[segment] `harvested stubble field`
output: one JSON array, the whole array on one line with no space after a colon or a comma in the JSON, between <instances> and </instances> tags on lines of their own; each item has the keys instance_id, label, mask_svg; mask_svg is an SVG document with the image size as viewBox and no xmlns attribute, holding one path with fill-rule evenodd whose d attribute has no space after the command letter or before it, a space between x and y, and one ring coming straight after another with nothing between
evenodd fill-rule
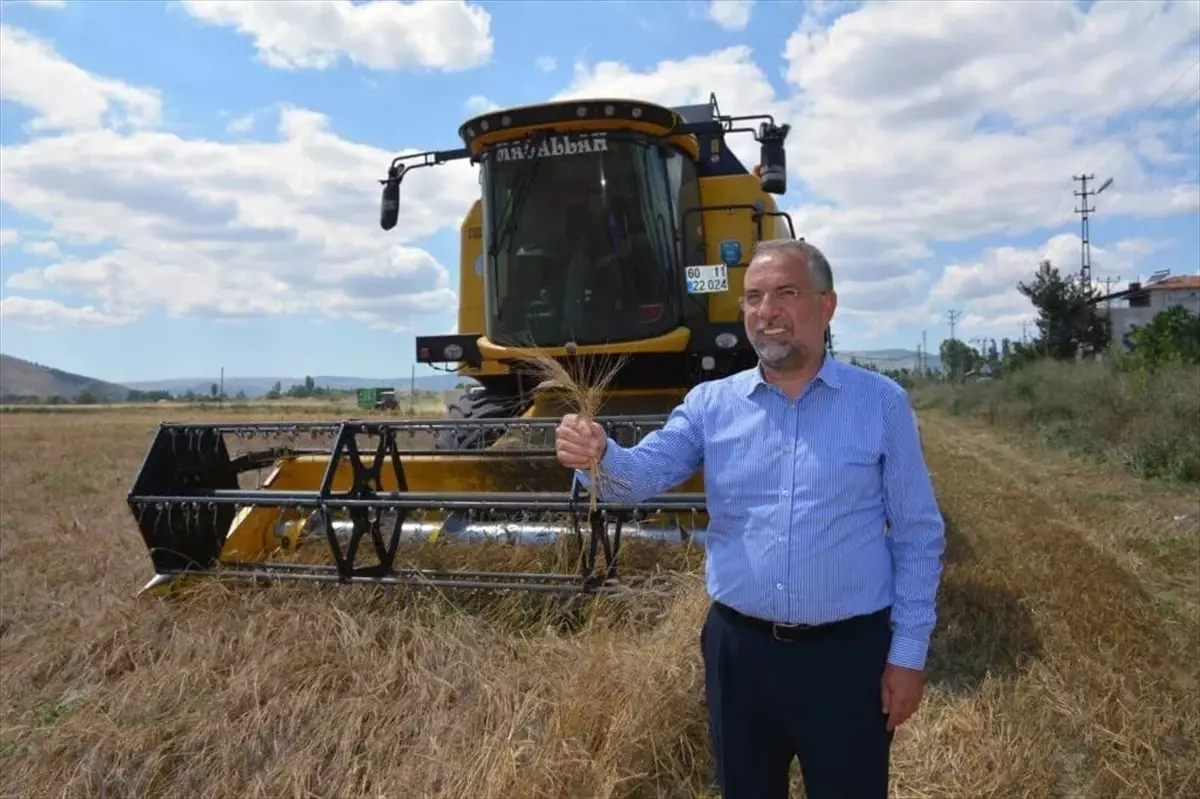
<instances>
[{"instance_id":1,"label":"harvested stubble field","mask_svg":"<svg viewBox=\"0 0 1200 799\"><path fill-rule=\"evenodd\" d=\"M208 586L179 601L132 597L148 576L148 561L123 499L151 437L155 411L85 414L6 414L0 417L0 686L0 790L6 797L153 796L404 796L517 797L712 796L697 636L706 605L695 557L686 598L632 604L623 599L562 611L529 599L473 606L357 588ZM901 732L895 749L895 796L1178 797L1200 796L1200 715L1196 677L1200 624L1198 490L1149 484L1009 443L975 422L928 411L923 434L950 537L926 703Z\"/></svg>"}]
</instances>

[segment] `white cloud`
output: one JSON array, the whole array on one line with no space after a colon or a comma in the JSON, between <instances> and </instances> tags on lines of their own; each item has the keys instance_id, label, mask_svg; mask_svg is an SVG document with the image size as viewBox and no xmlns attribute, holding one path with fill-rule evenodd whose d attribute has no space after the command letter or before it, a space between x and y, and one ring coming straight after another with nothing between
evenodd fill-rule
<instances>
[{"instance_id":1,"label":"white cloud","mask_svg":"<svg viewBox=\"0 0 1200 799\"><path fill-rule=\"evenodd\" d=\"M546 55L538 57L535 62L537 66L542 72L547 73L553 72L557 67L557 60L553 57Z\"/></svg>"},{"instance_id":2,"label":"white cloud","mask_svg":"<svg viewBox=\"0 0 1200 799\"><path fill-rule=\"evenodd\" d=\"M842 300L838 322L880 336L904 324L944 326L946 309L962 309L964 335L1018 320L1031 309L1014 288L1047 252L1070 271L1078 264L1078 238L1051 234L1075 220L1072 175L1087 171L1116 181L1096 202L1101 215L1157 216L1200 211L1195 154L1197 140L1195 42L1200 20L1195 4L1096 4L1086 13L1073 3L978 3L967 6L907 0L856 7L825 25L837 3L813 4L784 45L786 85L779 92L746 44L635 69L616 61L574 64L570 82L554 99L600 95L632 96L667 105L706 103L714 91L725 114L771 114L792 126L788 151L792 191L782 200L802 234L832 257ZM7 296L6 319L56 315L61 321L128 320L152 308L230 318L275 312L340 317L400 328L414 315L453 308L454 297L447 270L413 243L436 229L455 229L479 189L473 168L454 163L405 179L400 227L388 235L377 230L379 179L394 153L344 140L315 112L290 106L270 110L278 128L270 140L229 143L187 139L153 130L161 112L157 92L88 74L21 32L4 27L3 95L36 110L41 128L68 132L0 150L5 202L50 224L55 241L102 243L104 253L9 275L6 291L67 290L92 304L72 317L62 305ZM327 68L343 57L375 69L464 67L486 63L492 52L489 15L458 2L418 6L314 4L189 3L191 14L252 36L263 60L280 68ZM996 248L929 273L918 265L940 243L1033 233L1047 242L1037 249ZM1093 246L1094 273L1134 277L1140 260L1162 243L1128 238L1109 250ZM758 162L758 144L740 133L729 140L746 167ZM1174 120L1149 119L1143 112L1153 102L1156 110L1185 110ZM467 99L468 114L498 105L480 94ZM234 130L260 130L243 119L230 122Z\"/></svg>"},{"instance_id":3,"label":"white cloud","mask_svg":"<svg viewBox=\"0 0 1200 799\"><path fill-rule=\"evenodd\" d=\"M416 66L452 71L477 67L488 63L495 45L490 30L490 15L483 8L458 0L425 1L402 4L386 0L357 4L344 0L308 0L302 3L254 3L241 0L181 0L188 14L209 23L229 27L253 38L260 59L270 67L284 69L326 69L335 65L341 57L374 70L392 70Z\"/></svg>"},{"instance_id":4,"label":"white cloud","mask_svg":"<svg viewBox=\"0 0 1200 799\"><path fill-rule=\"evenodd\" d=\"M1060 234L1050 238L1039 248L997 247L987 249L976 261L948 265L932 288L924 307L943 312L953 308L964 312L957 328L965 335L994 335L1020 328L1022 319L1034 319L1036 310L1018 288L1018 284L1031 282L1040 262L1050 260L1066 278L1078 273L1081 256L1081 238L1074 234ZM1125 239L1108 248L1091 244L1092 281L1102 283L1104 277L1120 278L1122 283L1138 278L1140 260L1165 246L1167 242L1144 239Z\"/></svg>"},{"instance_id":5,"label":"white cloud","mask_svg":"<svg viewBox=\"0 0 1200 799\"><path fill-rule=\"evenodd\" d=\"M131 86L125 82L91 74L60 57L49 44L21 30L0 24L0 98L30 108L39 115L30 123L31 130L38 132L53 130L94 130L102 127L139 128L153 127L159 123L162 109L159 93L154 90Z\"/></svg>"},{"instance_id":6,"label":"white cloud","mask_svg":"<svg viewBox=\"0 0 1200 799\"><path fill-rule=\"evenodd\" d=\"M499 109L500 105L484 96L480 95L471 95L463 104L463 109L465 113L471 116L482 114Z\"/></svg>"},{"instance_id":7,"label":"white cloud","mask_svg":"<svg viewBox=\"0 0 1200 799\"><path fill-rule=\"evenodd\" d=\"M23 251L35 255L57 258L62 256L62 254L56 242L51 240L44 240L30 242L22 247Z\"/></svg>"},{"instance_id":8,"label":"white cloud","mask_svg":"<svg viewBox=\"0 0 1200 799\"><path fill-rule=\"evenodd\" d=\"M636 97L648 102L668 106L707 104L712 93L716 93L722 113L736 115L786 112L786 106L778 100L763 70L756 64L750 47L739 44L708 54L677 60L661 60L651 69L639 72L620 62L604 61L590 65L575 63L572 84L551 98L555 100L600 96ZM758 146L747 133L729 137L729 146L746 166L751 167L758 162Z\"/></svg>"},{"instance_id":9,"label":"white cloud","mask_svg":"<svg viewBox=\"0 0 1200 799\"><path fill-rule=\"evenodd\" d=\"M55 240L103 245L105 251L93 258L66 257L45 268L31 268L7 277L5 320L92 324L128 322L153 309L230 319L284 313L351 318L389 329L404 327L413 315L452 310L456 298L446 268L408 243L448 226L454 228L479 191L474 168L462 162L433 168L437 176L418 171L403 186L400 225L389 234L378 229L379 180L395 153L347 141L330 131L325 116L302 108L280 108L276 140L232 143L188 139L156 131L85 130L0 148L0 177L8 206L47 222ZM61 290L95 304L72 310L54 302L10 295L14 291ZM71 79L86 84L95 79L85 73L65 72L61 90L69 96L78 92ZM42 53L47 60L61 61L52 51Z\"/></svg>"},{"instance_id":10,"label":"white cloud","mask_svg":"<svg viewBox=\"0 0 1200 799\"><path fill-rule=\"evenodd\" d=\"M636 70L616 61L575 65L573 83L559 96L630 95L669 105L705 102L713 90L725 114L770 114L792 126L787 146L791 188L783 203L793 215L797 231L829 254L844 293L840 316L878 335L905 323L924 324L945 312L923 293L927 287L943 300L955 300L954 285L974 293L973 302L1003 295L1004 313L1015 312L1009 286L996 275L969 280L953 269L924 283L913 262L930 255L934 245L989 235L1009 236L1058 228L1075 221L1072 175L1087 171L1116 181L1096 202L1101 214L1151 217L1200 211L1200 190L1195 173L1198 7L1187 3L1095 4L1089 14L1070 2L952 4L907 0L853 8L826 25L836 5L814 6L785 43L787 92L778 94L748 47L738 46ZM749 136L737 135L729 143L747 166L757 163L757 146ZM1143 114L1153 103L1156 110L1190 109L1180 120L1147 122ZM1037 266L1034 258L1017 265L1006 260L1004 275L1028 277ZM1063 253L1065 269L1078 263L1078 249ZM886 296L902 286L889 310ZM1093 248L1097 270L1105 255Z\"/></svg>"},{"instance_id":11,"label":"white cloud","mask_svg":"<svg viewBox=\"0 0 1200 799\"><path fill-rule=\"evenodd\" d=\"M20 239L20 231L9 228L0 229L0 246L6 246L17 243Z\"/></svg>"},{"instance_id":12,"label":"white cloud","mask_svg":"<svg viewBox=\"0 0 1200 799\"><path fill-rule=\"evenodd\" d=\"M21 0L26 4L38 7L57 9L65 8L66 4L66 0Z\"/></svg>"},{"instance_id":13,"label":"white cloud","mask_svg":"<svg viewBox=\"0 0 1200 799\"><path fill-rule=\"evenodd\" d=\"M748 25L753 5L753 0L711 0L707 7L707 15L709 19L727 30L734 31L741 31Z\"/></svg>"},{"instance_id":14,"label":"white cloud","mask_svg":"<svg viewBox=\"0 0 1200 799\"><path fill-rule=\"evenodd\" d=\"M38 329L52 329L68 324L89 327L104 327L126 323L131 320L99 311L91 306L76 308L69 308L56 301L18 297L0 298L0 318L10 323L15 322Z\"/></svg>"}]
</instances>

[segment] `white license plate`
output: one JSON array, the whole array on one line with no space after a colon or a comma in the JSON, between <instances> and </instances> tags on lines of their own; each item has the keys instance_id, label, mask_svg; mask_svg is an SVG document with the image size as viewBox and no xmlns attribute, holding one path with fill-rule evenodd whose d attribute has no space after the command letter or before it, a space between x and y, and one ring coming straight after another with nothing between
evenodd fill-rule
<instances>
[{"instance_id":1,"label":"white license plate","mask_svg":"<svg viewBox=\"0 0 1200 799\"><path fill-rule=\"evenodd\" d=\"M729 287L727 269L725 264L718 265L688 266L685 273L688 292L693 294L722 292L727 291Z\"/></svg>"}]
</instances>

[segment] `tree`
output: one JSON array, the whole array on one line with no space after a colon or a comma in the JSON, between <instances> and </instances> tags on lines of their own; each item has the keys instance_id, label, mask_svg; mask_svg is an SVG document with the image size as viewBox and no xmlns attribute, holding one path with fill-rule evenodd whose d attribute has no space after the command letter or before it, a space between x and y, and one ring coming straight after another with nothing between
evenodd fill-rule
<instances>
[{"instance_id":1,"label":"tree","mask_svg":"<svg viewBox=\"0 0 1200 799\"><path fill-rule=\"evenodd\" d=\"M1110 333L1107 321L1097 313L1080 285L1072 279L1064 278L1050 260L1043 260L1030 283L1018 282L1018 290L1027 297L1038 311L1037 326L1039 333L1030 346L1017 345L1018 354L1029 355L1034 353L1057 359L1074 359L1082 348L1097 352L1108 347Z\"/></svg>"},{"instance_id":2,"label":"tree","mask_svg":"<svg viewBox=\"0 0 1200 799\"><path fill-rule=\"evenodd\" d=\"M1152 368L1171 362L1181 362L1187 364L1200 364L1200 317L1192 313L1184 306L1175 306L1158 312L1148 324L1137 328L1129 335L1133 346L1129 358L1132 362Z\"/></svg>"},{"instance_id":3,"label":"tree","mask_svg":"<svg viewBox=\"0 0 1200 799\"><path fill-rule=\"evenodd\" d=\"M939 346L939 356L944 368L948 370L952 378L963 376L974 368L978 359L978 355L974 349L958 339L944 339Z\"/></svg>"}]
</instances>

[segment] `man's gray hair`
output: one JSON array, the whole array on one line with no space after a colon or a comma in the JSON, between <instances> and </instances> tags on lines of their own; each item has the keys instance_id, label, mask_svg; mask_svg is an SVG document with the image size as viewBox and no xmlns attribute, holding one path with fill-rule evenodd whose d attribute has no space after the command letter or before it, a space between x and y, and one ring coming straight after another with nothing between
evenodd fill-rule
<instances>
[{"instance_id":1,"label":"man's gray hair","mask_svg":"<svg viewBox=\"0 0 1200 799\"><path fill-rule=\"evenodd\" d=\"M775 239L761 241L756 244L754 250L754 257L771 253L794 254L802 254L815 290L820 291L834 291L834 282L831 267L826 257L818 248L802 239Z\"/></svg>"}]
</instances>

